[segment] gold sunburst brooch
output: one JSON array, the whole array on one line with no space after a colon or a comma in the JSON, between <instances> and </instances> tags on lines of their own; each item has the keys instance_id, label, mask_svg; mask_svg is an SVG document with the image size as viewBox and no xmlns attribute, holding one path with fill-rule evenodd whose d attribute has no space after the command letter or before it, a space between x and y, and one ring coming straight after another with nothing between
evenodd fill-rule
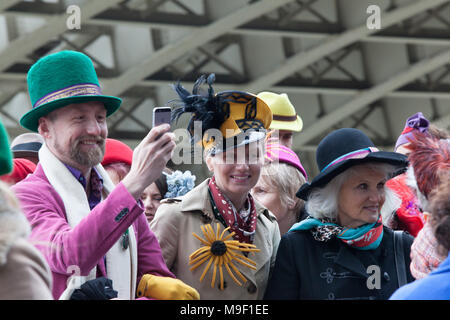
<instances>
[{"instance_id":1,"label":"gold sunburst brooch","mask_svg":"<svg viewBox=\"0 0 450 320\"><path fill-rule=\"evenodd\" d=\"M241 280L245 283L247 280L232 262L233 260L251 269L256 270L256 263L238 252L259 252L255 245L240 242L236 240L229 240L235 233L233 232L224 237L225 232L231 228L225 228L220 234L220 225L218 222L215 233L211 224L201 226L204 237L204 239L193 232L192 235L205 245L198 249L189 256L189 265L193 265L190 269L192 272L209 259L200 278L202 282L212 264L214 264L213 269L213 273L210 287L214 288L217 275L217 270L219 270L220 284L219 289L224 290L223 269L223 265L230 276L238 285L242 286L242 283L237 279L232 270L236 273Z\"/></svg>"}]
</instances>

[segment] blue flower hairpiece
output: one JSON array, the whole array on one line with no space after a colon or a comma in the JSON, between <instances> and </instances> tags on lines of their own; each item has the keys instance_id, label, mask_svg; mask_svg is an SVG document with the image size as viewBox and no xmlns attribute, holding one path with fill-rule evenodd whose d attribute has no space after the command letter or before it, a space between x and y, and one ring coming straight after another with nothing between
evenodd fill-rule
<instances>
[{"instance_id":1,"label":"blue flower hairpiece","mask_svg":"<svg viewBox=\"0 0 450 320\"><path fill-rule=\"evenodd\" d=\"M181 196L185 194L194 188L195 184L196 176L191 174L192 173L188 170L184 172L177 170L170 174L165 173L166 177L168 189L167 193L164 196L164 198L173 198Z\"/></svg>"}]
</instances>

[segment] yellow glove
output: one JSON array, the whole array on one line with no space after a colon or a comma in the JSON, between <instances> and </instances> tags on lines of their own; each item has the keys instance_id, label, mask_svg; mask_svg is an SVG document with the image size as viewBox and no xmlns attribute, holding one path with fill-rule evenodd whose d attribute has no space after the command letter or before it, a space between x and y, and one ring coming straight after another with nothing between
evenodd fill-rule
<instances>
[{"instance_id":1,"label":"yellow glove","mask_svg":"<svg viewBox=\"0 0 450 320\"><path fill-rule=\"evenodd\" d=\"M137 289L137 296L140 297L144 296L148 298L151 298L159 300L199 300L200 296L198 292L194 288L187 285L183 282L181 280L169 277L165 277L157 276L149 274L145 274L141 279Z\"/></svg>"}]
</instances>

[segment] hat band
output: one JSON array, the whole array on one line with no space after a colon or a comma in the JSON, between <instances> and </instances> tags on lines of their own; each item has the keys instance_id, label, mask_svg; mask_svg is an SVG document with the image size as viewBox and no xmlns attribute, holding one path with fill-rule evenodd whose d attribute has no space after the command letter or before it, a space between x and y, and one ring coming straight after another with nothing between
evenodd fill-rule
<instances>
[{"instance_id":1,"label":"hat band","mask_svg":"<svg viewBox=\"0 0 450 320\"><path fill-rule=\"evenodd\" d=\"M290 116L274 115L273 116L273 120L280 121L285 121L289 122L297 120L297 113L296 115Z\"/></svg>"},{"instance_id":2,"label":"hat band","mask_svg":"<svg viewBox=\"0 0 450 320\"><path fill-rule=\"evenodd\" d=\"M206 152L211 155L214 155L220 152L224 152L224 151L240 147L244 145L264 139L266 135L265 131L249 130L251 131L244 132L238 135L228 138L224 139L220 139L220 137L214 138L214 141L218 141L216 142L208 143L208 141L203 141L205 149L209 151Z\"/></svg>"},{"instance_id":3,"label":"hat band","mask_svg":"<svg viewBox=\"0 0 450 320\"><path fill-rule=\"evenodd\" d=\"M81 96L102 95L101 89L98 85L86 83L87 84L81 84L70 86L54 92L48 94L40 99L34 104L33 108L36 108L44 104L61 99L71 97L77 96Z\"/></svg>"},{"instance_id":4,"label":"hat band","mask_svg":"<svg viewBox=\"0 0 450 320\"><path fill-rule=\"evenodd\" d=\"M321 172L325 171L328 168L346 160L353 159L360 159L364 158L369 154L372 152L377 152L380 150L375 147L370 147L362 149L361 149L350 152L339 157L330 163L321 170Z\"/></svg>"},{"instance_id":5,"label":"hat band","mask_svg":"<svg viewBox=\"0 0 450 320\"><path fill-rule=\"evenodd\" d=\"M42 143L38 142L30 142L28 143L18 144L10 149L14 152L23 151L38 152L42 145Z\"/></svg>"}]
</instances>

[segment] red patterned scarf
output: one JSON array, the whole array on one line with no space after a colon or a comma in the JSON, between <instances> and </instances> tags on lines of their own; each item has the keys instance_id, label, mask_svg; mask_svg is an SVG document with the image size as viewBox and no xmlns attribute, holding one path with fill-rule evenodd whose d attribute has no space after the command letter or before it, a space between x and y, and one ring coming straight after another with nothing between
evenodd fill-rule
<instances>
[{"instance_id":1,"label":"red patterned scarf","mask_svg":"<svg viewBox=\"0 0 450 320\"><path fill-rule=\"evenodd\" d=\"M253 241L256 228L257 216L255 205L252 197L249 193L247 198L250 205L250 213L245 222L230 201L226 198L218 187L215 181L214 175L210 180L209 185L210 195L212 196L213 204L213 210L215 211L216 217L225 225L230 227L230 232L235 232L234 239L240 242L248 243L252 243Z\"/></svg>"}]
</instances>

